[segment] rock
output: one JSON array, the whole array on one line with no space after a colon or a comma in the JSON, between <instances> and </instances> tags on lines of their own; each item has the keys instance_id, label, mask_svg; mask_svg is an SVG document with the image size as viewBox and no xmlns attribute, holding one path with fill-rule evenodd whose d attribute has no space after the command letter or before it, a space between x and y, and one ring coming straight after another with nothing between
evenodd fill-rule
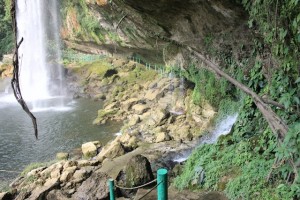
<instances>
[{"instance_id":1,"label":"rock","mask_svg":"<svg viewBox=\"0 0 300 200\"><path fill-rule=\"evenodd\" d=\"M120 103L118 102L114 102L110 104L106 106L105 105L105 110L111 110L119 107L120 105Z\"/></svg>"},{"instance_id":2,"label":"rock","mask_svg":"<svg viewBox=\"0 0 300 200\"><path fill-rule=\"evenodd\" d=\"M34 169L29 172L28 172L26 176L28 177L37 175L37 174L47 168L45 167L40 167L35 169Z\"/></svg>"},{"instance_id":3,"label":"rock","mask_svg":"<svg viewBox=\"0 0 300 200\"><path fill-rule=\"evenodd\" d=\"M87 179L86 179L72 196L72 199L77 200L98 200L107 199L108 197L109 192L107 184L109 177L105 174L99 172L95 172Z\"/></svg>"},{"instance_id":4,"label":"rock","mask_svg":"<svg viewBox=\"0 0 300 200\"><path fill-rule=\"evenodd\" d=\"M164 96L164 91L158 90L148 90L146 93L144 98L147 100L151 101L160 99L160 98Z\"/></svg>"},{"instance_id":5,"label":"rock","mask_svg":"<svg viewBox=\"0 0 300 200\"><path fill-rule=\"evenodd\" d=\"M85 169L79 169L81 170L76 170L74 174L73 175L73 180L74 178L73 182L77 183L81 182L87 178L89 174L88 173Z\"/></svg>"},{"instance_id":6,"label":"rock","mask_svg":"<svg viewBox=\"0 0 300 200\"><path fill-rule=\"evenodd\" d=\"M139 123L140 121L140 117L138 115L134 115L134 116L130 118L128 124L129 126L133 126Z\"/></svg>"},{"instance_id":7,"label":"rock","mask_svg":"<svg viewBox=\"0 0 300 200\"><path fill-rule=\"evenodd\" d=\"M104 110L102 109L98 110L98 115L97 117L93 122L94 125L97 125L106 123L107 118L108 119L117 113L119 109L115 108L115 109L106 110L104 108Z\"/></svg>"},{"instance_id":8,"label":"rock","mask_svg":"<svg viewBox=\"0 0 300 200\"><path fill-rule=\"evenodd\" d=\"M149 182L150 181L154 179L150 163L147 158L141 155L137 155L133 157L129 160L129 161L125 168L124 173L125 171L125 185L128 187L133 187L141 185Z\"/></svg>"},{"instance_id":9,"label":"rock","mask_svg":"<svg viewBox=\"0 0 300 200\"><path fill-rule=\"evenodd\" d=\"M93 161L85 160L80 160L78 161L78 165L79 167L92 166L96 166L100 164L101 163L97 160L91 160Z\"/></svg>"},{"instance_id":10,"label":"rock","mask_svg":"<svg viewBox=\"0 0 300 200\"><path fill-rule=\"evenodd\" d=\"M126 153L124 148L122 144L120 142L114 141L102 149L102 151L98 154L97 159L98 160L102 161L106 158L114 158L125 154Z\"/></svg>"},{"instance_id":11,"label":"rock","mask_svg":"<svg viewBox=\"0 0 300 200\"><path fill-rule=\"evenodd\" d=\"M61 182L67 182L72 176L77 168L78 167L74 166L72 167L66 168L62 173L60 179Z\"/></svg>"},{"instance_id":12,"label":"rock","mask_svg":"<svg viewBox=\"0 0 300 200\"><path fill-rule=\"evenodd\" d=\"M172 127L173 129L170 133L170 134L176 141L187 140L191 141L193 138L193 136L191 132L190 131L190 126L188 125L184 125L182 126L176 126ZM171 127L170 125L169 128Z\"/></svg>"},{"instance_id":13,"label":"rock","mask_svg":"<svg viewBox=\"0 0 300 200\"><path fill-rule=\"evenodd\" d=\"M57 161L58 160L67 160L69 158L69 154L68 153L60 152L56 154Z\"/></svg>"},{"instance_id":14,"label":"rock","mask_svg":"<svg viewBox=\"0 0 300 200\"><path fill-rule=\"evenodd\" d=\"M158 110L153 111L152 118L158 126L164 123L165 122L164 120L170 116L170 114L167 110L163 109L156 109Z\"/></svg>"},{"instance_id":15,"label":"rock","mask_svg":"<svg viewBox=\"0 0 300 200\"><path fill-rule=\"evenodd\" d=\"M60 178L61 172L62 167L60 168L56 168L52 171L51 172L50 177L53 178Z\"/></svg>"},{"instance_id":16,"label":"rock","mask_svg":"<svg viewBox=\"0 0 300 200\"><path fill-rule=\"evenodd\" d=\"M47 200L68 200L70 199L66 197L61 190L54 190L50 191L46 197Z\"/></svg>"},{"instance_id":17,"label":"rock","mask_svg":"<svg viewBox=\"0 0 300 200\"><path fill-rule=\"evenodd\" d=\"M129 99L121 103L122 104L121 108L127 111L130 109L132 109L130 108L140 100L137 98L132 98L130 99Z\"/></svg>"},{"instance_id":18,"label":"rock","mask_svg":"<svg viewBox=\"0 0 300 200\"><path fill-rule=\"evenodd\" d=\"M81 146L82 152L84 157L89 158L93 157L97 155L97 147L93 142L90 142L82 144L82 148Z\"/></svg>"},{"instance_id":19,"label":"rock","mask_svg":"<svg viewBox=\"0 0 300 200\"><path fill-rule=\"evenodd\" d=\"M12 195L8 192L3 192L1 193L0 194L0 200L12 200L13 199Z\"/></svg>"},{"instance_id":20,"label":"rock","mask_svg":"<svg viewBox=\"0 0 300 200\"><path fill-rule=\"evenodd\" d=\"M143 104L137 104L133 106L132 109L133 111L134 109L134 112L140 115L144 113L148 110L150 109L147 105Z\"/></svg>"},{"instance_id":21,"label":"rock","mask_svg":"<svg viewBox=\"0 0 300 200\"><path fill-rule=\"evenodd\" d=\"M138 141L139 141L137 137L136 136L132 136L129 140L128 143L128 147L130 147L134 149L138 147Z\"/></svg>"},{"instance_id":22,"label":"rock","mask_svg":"<svg viewBox=\"0 0 300 200\"><path fill-rule=\"evenodd\" d=\"M58 178L53 178L55 179L48 179L43 186L39 187L39 186L34 189L28 199L28 200L32 200L45 199L45 197L48 192L55 187L59 185L59 181Z\"/></svg>"},{"instance_id":23,"label":"rock","mask_svg":"<svg viewBox=\"0 0 300 200\"><path fill-rule=\"evenodd\" d=\"M169 141L171 139L169 135L165 132L159 132L156 136L156 141L155 142L157 143L165 141Z\"/></svg>"},{"instance_id":24,"label":"rock","mask_svg":"<svg viewBox=\"0 0 300 200\"><path fill-rule=\"evenodd\" d=\"M78 162L76 161L71 160L66 162L65 162L63 166L63 169L66 170L68 168L75 166L77 166Z\"/></svg>"}]
</instances>

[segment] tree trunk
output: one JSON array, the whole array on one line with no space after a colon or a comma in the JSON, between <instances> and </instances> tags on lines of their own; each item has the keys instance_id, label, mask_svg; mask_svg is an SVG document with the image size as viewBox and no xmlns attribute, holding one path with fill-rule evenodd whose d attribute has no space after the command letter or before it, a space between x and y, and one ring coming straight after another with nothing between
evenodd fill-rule
<instances>
[{"instance_id":1,"label":"tree trunk","mask_svg":"<svg viewBox=\"0 0 300 200\"><path fill-rule=\"evenodd\" d=\"M268 123L272 131L282 142L288 130L288 127L282 119L269 107L259 95L254 92L248 87L230 76L219 68L217 64L214 63L203 55L190 47L186 47L193 55L197 57L205 64L208 69L214 72L218 75L224 78L228 81L247 94L252 98L257 107L263 115L266 120Z\"/></svg>"}]
</instances>

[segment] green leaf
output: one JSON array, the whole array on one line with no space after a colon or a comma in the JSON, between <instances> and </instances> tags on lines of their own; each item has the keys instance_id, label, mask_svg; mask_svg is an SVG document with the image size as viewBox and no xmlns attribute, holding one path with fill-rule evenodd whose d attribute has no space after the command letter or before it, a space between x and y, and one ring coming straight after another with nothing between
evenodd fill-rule
<instances>
[{"instance_id":1,"label":"green leaf","mask_svg":"<svg viewBox=\"0 0 300 200\"><path fill-rule=\"evenodd\" d=\"M300 78L299 76L295 82L295 84L299 83L300 82Z\"/></svg>"}]
</instances>

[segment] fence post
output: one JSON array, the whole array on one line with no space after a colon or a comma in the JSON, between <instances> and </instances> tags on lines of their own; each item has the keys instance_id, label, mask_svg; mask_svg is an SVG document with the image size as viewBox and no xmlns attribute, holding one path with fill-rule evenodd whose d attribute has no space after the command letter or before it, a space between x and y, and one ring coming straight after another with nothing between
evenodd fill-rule
<instances>
[{"instance_id":1,"label":"fence post","mask_svg":"<svg viewBox=\"0 0 300 200\"><path fill-rule=\"evenodd\" d=\"M109 188L110 196L110 200L115 200L114 187L114 180L113 179L109 179Z\"/></svg>"},{"instance_id":2,"label":"fence post","mask_svg":"<svg viewBox=\"0 0 300 200\"><path fill-rule=\"evenodd\" d=\"M168 180L167 175L168 171L165 169L159 169L157 172L157 185L158 183L157 192L157 199L160 200L167 200L168 198Z\"/></svg>"}]
</instances>

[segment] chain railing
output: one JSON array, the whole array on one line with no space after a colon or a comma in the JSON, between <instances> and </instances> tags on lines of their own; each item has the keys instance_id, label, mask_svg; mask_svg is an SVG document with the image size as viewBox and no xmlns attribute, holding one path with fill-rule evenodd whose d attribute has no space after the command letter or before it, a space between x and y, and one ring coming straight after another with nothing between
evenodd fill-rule
<instances>
[{"instance_id":1,"label":"chain railing","mask_svg":"<svg viewBox=\"0 0 300 200\"><path fill-rule=\"evenodd\" d=\"M167 200L168 198L168 193L167 189L168 185L167 174L168 173L166 169L159 169L157 172L157 178L149 182L139 186L129 188L127 187L120 186L115 184L115 180L113 179L109 179L109 184L110 200L115 200L115 194L114 190L117 188L125 190L134 190L142 188L150 185L156 182L158 183L143 195L143 196L138 199L139 200L143 199L155 189L157 188L157 199L160 200Z\"/></svg>"}]
</instances>

